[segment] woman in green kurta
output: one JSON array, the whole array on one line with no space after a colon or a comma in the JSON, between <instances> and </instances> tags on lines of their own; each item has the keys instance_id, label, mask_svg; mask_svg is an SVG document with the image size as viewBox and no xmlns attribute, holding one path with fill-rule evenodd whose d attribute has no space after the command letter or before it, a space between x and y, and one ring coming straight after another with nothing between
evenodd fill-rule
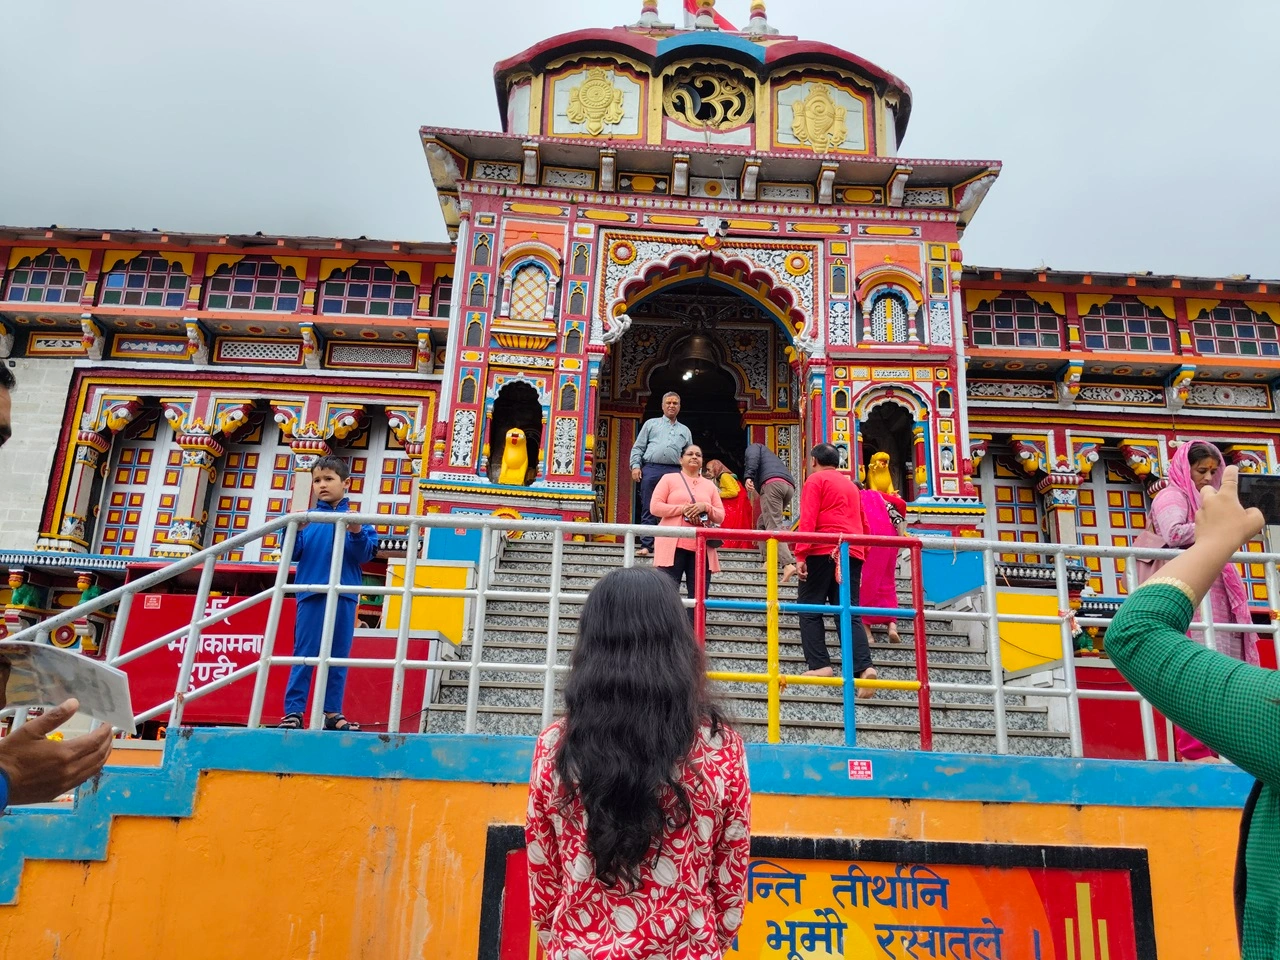
<instances>
[{"instance_id":1,"label":"woman in green kurta","mask_svg":"<svg viewBox=\"0 0 1280 960\"><path fill-rule=\"evenodd\" d=\"M1231 555L1263 529L1263 515L1256 509L1244 509L1237 498L1237 467L1227 467L1220 490L1202 489L1194 543L1126 599L1106 633L1106 652L1131 684L1170 720L1258 779L1244 808L1235 877L1236 918L1242 944L1242 960L1270 960L1280 956L1280 673L1244 663L1203 647L1185 635L1196 611Z\"/></svg>"}]
</instances>

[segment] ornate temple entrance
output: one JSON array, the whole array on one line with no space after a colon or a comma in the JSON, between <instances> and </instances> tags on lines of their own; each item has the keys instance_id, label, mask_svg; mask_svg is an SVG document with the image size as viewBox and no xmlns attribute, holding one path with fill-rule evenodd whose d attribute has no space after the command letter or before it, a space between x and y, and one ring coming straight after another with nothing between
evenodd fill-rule
<instances>
[{"instance_id":1,"label":"ornate temple entrance","mask_svg":"<svg viewBox=\"0 0 1280 960\"><path fill-rule=\"evenodd\" d=\"M597 440L596 505L603 519L624 522L635 514L634 492L625 460L636 432L645 419L660 415L661 396L672 390L682 399L681 421L687 425L707 460L720 459L733 471L741 471L745 446L752 441L770 445L799 473L801 448L793 372L784 352L788 341L780 335L776 319L753 300L717 282L700 278L645 295L629 308L630 329L614 346L601 374L600 430Z\"/></svg>"}]
</instances>

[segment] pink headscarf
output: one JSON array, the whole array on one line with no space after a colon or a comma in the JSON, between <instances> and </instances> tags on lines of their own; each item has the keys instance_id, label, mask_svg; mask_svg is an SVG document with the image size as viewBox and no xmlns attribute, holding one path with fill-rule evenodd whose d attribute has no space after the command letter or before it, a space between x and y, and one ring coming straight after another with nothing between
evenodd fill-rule
<instances>
[{"instance_id":1,"label":"pink headscarf","mask_svg":"<svg viewBox=\"0 0 1280 960\"><path fill-rule=\"evenodd\" d=\"M1179 446L1170 461L1169 476L1169 486L1178 490L1187 498L1191 512L1189 519L1193 519L1202 501L1191 473L1193 465L1190 460L1190 450L1197 444L1204 444L1219 463L1219 469L1210 482L1215 490L1220 489L1225 462L1219 449L1209 441L1189 440ZM1221 577L1235 622L1243 624L1251 624L1248 612L1249 600L1241 575L1233 562L1224 566ZM1242 631L1242 649L1247 662L1257 664L1258 660L1256 633Z\"/></svg>"}]
</instances>

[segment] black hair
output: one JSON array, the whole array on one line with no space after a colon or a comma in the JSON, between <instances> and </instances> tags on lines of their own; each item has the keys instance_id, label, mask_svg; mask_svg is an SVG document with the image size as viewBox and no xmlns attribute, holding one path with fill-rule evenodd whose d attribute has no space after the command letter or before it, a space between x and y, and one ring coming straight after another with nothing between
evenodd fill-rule
<instances>
[{"instance_id":1,"label":"black hair","mask_svg":"<svg viewBox=\"0 0 1280 960\"><path fill-rule=\"evenodd\" d=\"M683 457L686 452L692 447L697 447L701 453L702 451L702 446L694 442L683 445L681 449L680 456Z\"/></svg>"},{"instance_id":2,"label":"black hair","mask_svg":"<svg viewBox=\"0 0 1280 960\"><path fill-rule=\"evenodd\" d=\"M14 375L6 363L0 362L0 389L11 391L15 389L17 385Z\"/></svg>"},{"instance_id":3,"label":"black hair","mask_svg":"<svg viewBox=\"0 0 1280 960\"><path fill-rule=\"evenodd\" d=\"M664 829L688 824L692 806L679 778L680 763L689 755L700 727L709 722L713 735L723 727L723 717L707 692L705 653L696 642L678 591L668 576L648 567L619 568L602 578L589 593L582 610L565 694L566 725L557 746L556 765L568 799L579 798L586 812L587 844L600 883L634 888L654 842L661 852Z\"/></svg>"},{"instance_id":4,"label":"black hair","mask_svg":"<svg viewBox=\"0 0 1280 960\"><path fill-rule=\"evenodd\" d=\"M838 467L840 463L840 457L839 450L833 445L829 443L821 443L814 446L811 451L811 457L816 461L819 466L828 467Z\"/></svg>"},{"instance_id":5,"label":"black hair","mask_svg":"<svg viewBox=\"0 0 1280 960\"><path fill-rule=\"evenodd\" d=\"M1193 467L1203 459L1212 458L1221 465L1223 461L1222 455L1216 446L1210 443L1197 441L1192 444L1188 451L1188 464Z\"/></svg>"},{"instance_id":6,"label":"black hair","mask_svg":"<svg viewBox=\"0 0 1280 960\"><path fill-rule=\"evenodd\" d=\"M311 471L313 474L318 471L324 469L332 471L343 481L350 478L350 466L344 459L331 455L318 458Z\"/></svg>"}]
</instances>

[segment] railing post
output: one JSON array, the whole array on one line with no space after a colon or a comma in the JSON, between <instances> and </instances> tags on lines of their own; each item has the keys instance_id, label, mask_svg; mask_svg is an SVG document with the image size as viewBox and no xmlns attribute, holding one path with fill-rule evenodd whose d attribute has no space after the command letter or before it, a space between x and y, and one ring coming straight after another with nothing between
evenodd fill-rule
<instances>
[{"instance_id":1,"label":"railing post","mask_svg":"<svg viewBox=\"0 0 1280 960\"><path fill-rule=\"evenodd\" d=\"M771 537L766 542L766 594L767 694L767 743L780 743L780 692L781 688L779 640L779 590L777 573L778 541Z\"/></svg>"},{"instance_id":2,"label":"railing post","mask_svg":"<svg viewBox=\"0 0 1280 960\"><path fill-rule=\"evenodd\" d=\"M413 590L416 585L416 568L420 546L420 525L416 522L409 524L403 579L402 606L396 641L395 656L387 729L389 733L398 733L400 724L405 678L405 660L407 656L413 600Z\"/></svg>"},{"instance_id":3,"label":"railing post","mask_svg":"<svg viewBox=\"0 0 1280 960\"><path fill-rule=\"evenodd\" d=\"M174 695L175 699L169 722L172 727L180 726L186 694L190 685L192 670L202 640L202 629L198 624L205 615L217 558L216 554L211 554L204 562L195 601L190 628L188 632Z\"/></svg>"},{"instance_id":4,"label":"railing post","mask_svg":"<svg viewBox=\"0 0 1280 960\"><path fill-rule=\"evenodd\" d=\"M549 726L553 717L558 640L560 617L560 599L557 595L548 605L548 617L546 662L546 671L544 679L543 704L541 721L543 728ZM553 538L553 547L550 580L553 593L560 583L563 575L563 559L564 545L563 534L557 531Z\"/></svg>"},{"instance_id":5,"label":"railing post","mask_svg":"<svg viewBox=\"0 0 1280 960\"><path fill-rule=\"evenodd\" d=\"M121 599L117 609L117 616L112 624L105 654L105 662L110 665L114 664L115 659L119 657L135 594L127 592Z\"/></svg>"},{"instance_id":6,"label":"railing post","mask_svg":"<svg viewBox=\"0 0 1280 960\"><path fill-rule=\"evenodd\" d=\"M1269 561L1264 564L1264 575L1267 591L1268 612L1270 622L1273 627L1280 626L1280 575L1275 561ZM1276 655L1278 664L1280 664L1280 630L1274 630L1270 635L1274 651ZM1270 550L1270 543L1266 545Z\"/></svg>"},{"instance_id":7,"label":"railing post","mask_svg":"<svg viewBox=\"0 0 1280 960\"><path fill-rule=\"evenodd\" d=\"M1149 761L1159 760L1153 709L1150 703L1144 698L1140 698L1139 702L1140 720L1143 739L1145 759ZM1136 581L1137 563L1132 553L1125 555L1125 576L1128 595L1132 595L1138 586Z\"/></svg>"},{"instance_id":8,"label":"railing post","mask_svg":"<svg viewBox=\"0 0 1280 960\"><path fill-rule=\"evenodd\" d=\"M263 646L255 679L247 725L251 730L260 726L269 676L283 605L298 529L297 521L290 521L286 528L277 572L263 637Z\"/></svg>"},{"instance_id":9,"label":"railing post","mask_svg":"<svg viewBox=\"0 0 1280 960\"><path fill-rule=\"evenodd\" d=\"M324 616L318 655L319 661L315 669L310 718L307 728L314 731L322 729L325 720L323 706L328 684L331 653L337 615L341 606L341 580L342 562L345 551L347 535L346 521L335 519L339 515L333 514L335 521L331 525L333 529L333 540L330 568L326 587Z\"/></svg>"},{"instance_id":10,"label":"railing post","mask_svg":"<svg viewBox=\"0 0 1280 960\"><path fill-rule=\"evenodd\" d=\"M910 549L912 578L911 593L914 613L913 628L915 643L917 678L920 685L917 691L921 751L931 751L933 747L933 735L931 711L931 698L927 642L927 626L924 611L924 602L921 544L917 541ZM999 737L996 743L999 749Z\"/></svg>"},{"instance_id":11,"label":"railing post","mask_svg":"<svg viewBox=\"0 0 1280 960\"><path fill-rule=\"evenodd\" d=\"M493 532L493 527L486 525L481 528L480 561L477 579L477 595L474 610L471 644L471 656L468 675L468 688L464 732L470 734L476 732L480 687L480 674L479 665L482 661L484 626L490 580L490 554Z\"/></svg>"},{"instance_id":12,"label":"railing post","mask_svg":"<svg viewBox=\"0 0 1280 960\"><path fill-rule=\"evenodd\" d=\"M1060 616L1060 632L1062 644L1064 677L1067 688L1067 706L1071 756L1083 757L1083 747L1080 714L1079 692L1075 670L1073 641L1069 624L1070 602L1066 570L1065 553L1059 549L1054 555L1055 580Z\"/></svg>"},{"instance_id":13,"label":"railing post","mask_svg":"<svg viewBox=\"0 0 1280 960\"><path fill-rule=\"evenodd\" d=\"M989 548L983 548L983 568L984 574L983 599L987 609L988 656L995 693L993 713L996 731L996 754L1008 754L1008 735L1003 672L999 614L997 606L997 574L994 551Z\"/></svg>"},{"instance_id":14,"label":"railing post","mask_svg":"<svg viewBox=\"0 0 1280 960\"><path fill-rule=\"evenodd\" d=\"M697 532L695 538L695 595L694 624L695 638L700 646L705 646L706 626L706 608L705 604L708 590L707 573L708 556L705 529L701 527Z\"/></svg>"},{"instance_id":15,"label":"railing post","mask_svg":"<svg viewBox=\"0 0 1280 960\"><path fill-rule=\"evenodd\" d=\"M636 546L634 533L629 529L623 534L623 564L624 568L632 568L635 564L635 554Z\"/></svg>"},{"instance_id":16,"label":"railing post","mask_svg":"<svg viewBox=\"0 0 1280 960\"><path fill-rule=\"evenodd\" d=\"M856 746L856 699L853 649L849 551L850 544L843 541L838 545L839 585L841 659L844 676L843 691L843 710L845 746Z\"/></svg>"}]
</instances>

